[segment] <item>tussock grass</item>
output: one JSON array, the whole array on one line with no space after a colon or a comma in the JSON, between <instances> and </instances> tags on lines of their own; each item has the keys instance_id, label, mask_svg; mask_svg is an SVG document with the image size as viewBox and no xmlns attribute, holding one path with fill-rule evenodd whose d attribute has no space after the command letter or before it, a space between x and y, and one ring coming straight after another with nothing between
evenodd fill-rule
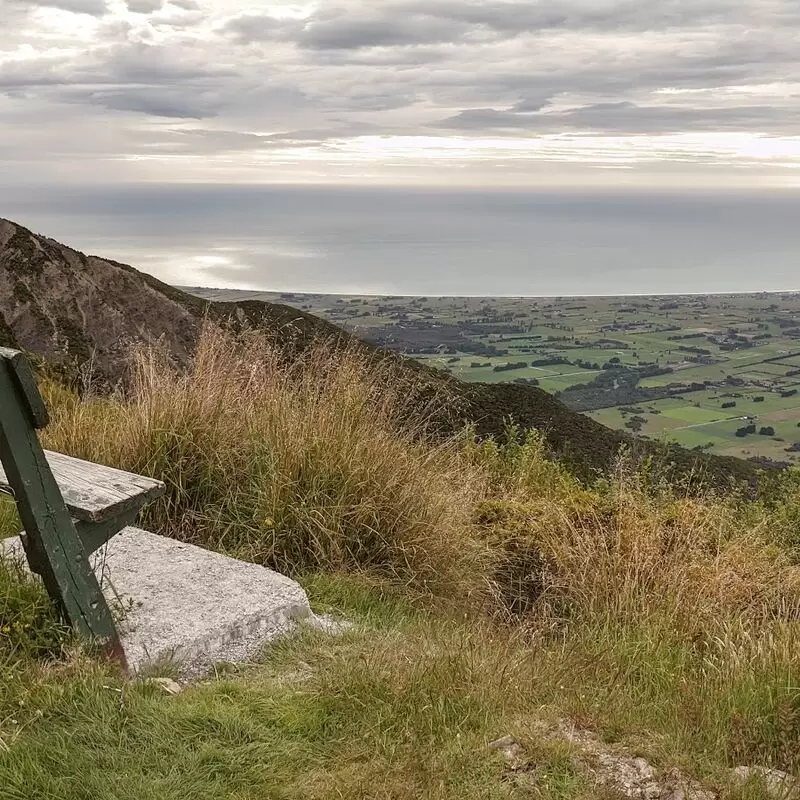
<instances>
[{"instance_id":1,"label":"tussock grass","mask_svg":"<svg viewBox=\"0 0 800 800\"><path fill-rule=\"evenodd\" d=\"M800 570L797 545L798 479L790 474L769 500L684 492L675 485L654 484L647 466L635 471L622 457L617 471L588 487L548 456L541 436L510 430L504 445L478 441L469 433L444 441L428 434L442 400L398 380L392 365L319 344L288 365L269 340L253 334L235 342L208 328L191 372L180 376L157 349L136 354L128 389L114 397L83 397L48 388L53 421L46 434L49 447L162 478L168 495L148 512L145 526L301 576L316 607L355 618L361 626L341 639L299 638L273 650L267 662L168 699L141 685L124 685L112 670L72 651L65 631L36 622L47 635L41 648L24 625L44 608L38 587L0 570L0 610L23 623L0 646L0 720L18 718L19 726L1 732L0 783L19 798L31 786L42 796L185 797L525 797L596 797L559 747L541 738L541 721L566 716L610 739L623 739L663 767L678 765L728 792L726 768L744 763L800 770ZM539 779L536 790L516 784L486 742L510 732L523 744Z\"/></svg>"},{"instance_id":2,"label":"tussock grass","mask_svg":"<svg viewBox=\"0 0 800 800\"><path fill-rule=\"evenodd\" d=\"M473 458L487 465L494 477L494 498L477 506L476 521L492 545L506 556L499 562L502 598L523 623L558 675L559 704L578 716L618 730L662 733L673 760L681 753L712 753L718 762L774 764L790 770L800 766L800 576L785 515L763 505L742 503L738 498L709 495L701 499L676 493L671 487L650 488L642 475L621 464L616 474L588 492L559 465L545 459L541 439L534 433L500 449L491 442L477 447ZM782 500L787 504L796 502L793 492Z\"/></svg>"},{"instance_id":3,"label":"tussock grass","mask_svg":"<svg viewBox=\"0 0 800 800\"><path fill-rule=\"evenodd\" d=\"M398 382L392 365L377 363L355 349L336 350L322 342L288 366L267 337L253 334L236 343L209 327L204 333L191 373L179 376L160 352L151 350L135 355L128 395L60 404L46 435L49 446L93 460L158 477L168 485L167 496L150 508L144 523L163 533L296 574L311 569L368 570L398 579L428 592L469 594L481 589L483 549L470 535L470 510L483 491L483 475L460 455L457 441L435 443L427 436L427 425L436 408L436 399L421 400L413 386Z\"/></svg>"}]
</instances>

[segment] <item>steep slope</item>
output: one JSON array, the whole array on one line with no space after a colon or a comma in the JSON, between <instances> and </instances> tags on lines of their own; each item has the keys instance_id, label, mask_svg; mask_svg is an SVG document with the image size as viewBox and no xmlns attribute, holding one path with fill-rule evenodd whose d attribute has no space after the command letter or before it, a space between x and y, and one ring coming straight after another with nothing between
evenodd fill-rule
<instances>
[{"instance_id":1,"label":"steep slope","mask_svg":"<svg viewBox=\"0 0 800 800\"><path fill-rule=\"evenodd\" d=\"M112 381L121 377L131 343L162 340L178 364L189 363L204 316L216 321L265 325L282 334L287 343L292 339L302 345L307 337L345 334L322 320L284 306L259 303L211 303L189 295L127 265L79 252L9 221L0 218L0 344L14 344L55 364L77 366L91 359L94 372Z\"/></svg>"},{"instance_id":2,"label":"steep slope","mask_svg":"<svg viewBox=\"0 0 800 800\"><path fill-rule=\"evenodd\" d=\"M55 363L79 364L93 358L98 372L110 377L117 375L131 343L151 336L163 337L178 360L188 358L198 331L198 320L196 314L143 281L139 275L102 259L85 255L5 220L0 220L0 312L18 345Z\"/></svg>"},{"instance_id":3,"label":"steep slope","mask_svg":"<svg viewBox=\"0 0 800 800\"><path fill-rule=\"evenodd\" d=\"M0 218L0 344L14 344L54 364L75 368L91 359L93 371L113 384L122 376L129 347L135 342L163 340L179 366L189 363L204 317L235 328L248 325L270 330L289 356L320 337L353 344L353 337L324 320L288 306L257 301L210 302L185 293L127 265L84 254ZM589 476L613 463L621 445L627 443L640 455L656 454L670 476L704 472L712 482L723 487L732 480L752 482L757 472L753 465L738 459L707 456L628 437L568 408L551 395L533 386L466 384L412 360L384 352L362 341L356 344L378 357L391 359L397 365L397 377L448 394L447 412L440 420L441 431L453 431L470 421L481 434L501 435L508 420L542 430L554 452L568 461L582 475Z\"/></svg>"}]
</instances>

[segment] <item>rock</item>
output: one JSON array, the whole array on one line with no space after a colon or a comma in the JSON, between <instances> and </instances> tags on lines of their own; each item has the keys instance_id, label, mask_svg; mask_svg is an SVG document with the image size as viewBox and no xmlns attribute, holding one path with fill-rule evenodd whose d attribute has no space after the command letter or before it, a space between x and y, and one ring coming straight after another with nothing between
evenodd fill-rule
<instances>
[{"instance_id":1,"label":"rock","mask_svg":"<svg viewBox=\"0 0 800 800\"><path fill-rule=\"evenodd\" d=\"M684 775L676 768L663 775L645 759L625 751L622 746L605 744L593 731L579 729L567 720L561 720L554 726L541 732L548 741L567 741L574 747L573 764L598 786L607 788L629 800L715 800L715 795Z\"/></svg>"},{"instance_id":2,"label":"rock","mask_svg":"<svg viewBox=\"0 0 800 800\"><path fill-rule=\"evenodd\" d=\"M598 783L614 788L626 797L638 800L657 800L661 797L662 791L656 769L644 759L639 757L633 758L606 753L597 753L597 759L598 767L596 775Z\"/></svg>"},{"instance_id":3,"label":"rock","mask_svg":"<svg viewBox=\"0 0 800 800\"><path fill-rule=\"evenodd\" d=\"M753 779L760 779L764 784L769 794L778 800L790 800L790 798L800 798L800 781L794 776L782 771L761 766L748 767L740 766L732 770L732 775L738 783L743 784Z\"/></svg>"},{"instance_id":4,"label":"rock","mask_svg":"<svg viewBox=\"0 0 800 800\"><path fill-rule=\"evenodd\" d=\"M300 629L301 622L331 634L346 630L346 624L325 618L321 620L312 613L307 596L301 586L292 579L261 566L245 562L133 527L126 527L93 555L91 561L111 608L122 612L117 628L130 670L133 674L165 662L172 662L183 676L201 676L219 662L247 662L257 657L268 643ZM0 543L0 551L12 557L21 557L22 549L19 537Z\"/></svg>"},{"instance_id":5,"label":"rock","mask_svg":"<svg viewBox=\"0 0 800 800\"><path fill-rule=\"evenodd\" d=\"M515 764L519 762L519 757L522 752L522 748L513 736L507 735L489 743L488 748L500 751L509 763Z\"/></svg>"},{"instance_id":6,"label":"rock","mask_svg":"<svg viewBox=\"0 0 800 800\"><path fill-rule=\"evenodd\" d=\"M169 678L162 677L160 678L151 678L146 682L152 685L156 685L163 689L164 692L170 695L177 695L183 691L183 687L175 681Z\"/></svg>"}]
</instances>

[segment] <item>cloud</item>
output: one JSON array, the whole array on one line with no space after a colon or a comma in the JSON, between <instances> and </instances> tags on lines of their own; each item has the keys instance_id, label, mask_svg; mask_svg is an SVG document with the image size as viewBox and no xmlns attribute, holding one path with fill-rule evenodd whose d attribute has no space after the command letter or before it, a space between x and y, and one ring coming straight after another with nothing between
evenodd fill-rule
<instances>
[{"instance_id":1,"label":"cloud","mask_svg":"<svg viewBox=\"0 0 800 800\"><path fill-rule=\"evenodd\" d=\"M345 50L378 47L388 47L420 45L455 41L466 29L466 25L453 20L439 19L424 13L399 14L393 15L378 15L352 18L345 15L333 14L327 19L323 17L304 26L298 36L298 43L305 47L323 50Z\"/></svg>"},{"instance_id":2,"label":"cloud","mask_svg":"<svg viewBox=\"0 0 800 800\"><path fill-rule=\"evenodd\" d=\"M223 101L219 94L211 92L189 96L180 90L161 87L156 89L146 90L133 88L124 90L105 90L88 92L75 96L78 102L91 102L112 110L139 112L150 116L183 119L204 119L218 116Z\"/></svg>"},{"instance_id":3,"label":"cloud","mask_svg":"<svg viewBox=\"0 0 800 800\"><path fill-rule=\"evenodd\" d=\"M534 113L521 113L518 107L511 109L480 108L466 110L434 124L434 127L463 131L501 131L550 133L556 131L618 132L624 134L650 134L679 133L685 131L734 131L756 127L764 132L777 127L785 132L789 127L794 134L800 134L800 114L793 120L787 121L782 110L766 104L731 106L720 108L696 108L673 105L645 106L626 101L593 104L556 113L545 106ZM794 106L800 112L800 102Z\"/></svg>"},{"instance_id":4,"label":"cloud","mask_svg":"<svg viewBox=\"0 0 800 800\"><path fill-rule=\"evenodd\" d=\"M451 180L449 166L466 171L491 160L489 142L520 141L533 158L562 159L540 141L555 135L614 137L626 146L633 136L665 163L672 157L663 142L676 135L729 133L749 137L753 148L767 135L782 154L800 132L800 4L783 0L660 0L324 0L315 4L299 0L99 0L0 0L0 120L6 152L25 153L44 170L68 170L73 149L83 160L87 129L99 132L90 138L108 170L137 172L157 163L160 176L174 174L184 180L212 169L224 178L297 174L331 181L342 175L396 179L410 163L429 181ZM573 149L574 163L589 163L573 137L562 146ZM696 163L713 161L713 149L698 147ZM0 159L0 171L13 172L16 164ZM508 166L504 156L496 158L495 174ZM406 143L424 139L417 155ZM783 155L772 162L781 170L787 163ZM673 158L686 160L682 144Z\"/></svg>"},{"instance_id":5,"label":"cloud","mask_svg":"<svg viewBox=\"0 0 800 800\"><path fill-rule=\"evenodd\" d=\"M131 12L143 14L149 14L157 11L161 9L163 5L163 0L126 0L127 7Z\"/></svg>"},{"instance_id":6,"label":"cloud","mask_svg":"<svg viewBox=\"0 0 800 800\"><path fill-rule=\"evenodd\" d=\"M275 38L288 28L286 22L271 16L262 14L242 14L226 21L222 28L225 33L229 34L239 41L245 43L269 41Z\"/></svg>"},{"instance_id":7,"label":"cloud","mask_svg":"<svg viewBox=\"0 0 800 800\"><path fill-rule=\"evenodd\" d=\"M105 0L16 0L16 4L23 7L30 6L48 8L52 8L79 14L85 14L95 16L102 16L107 12L107 8ZM11 0L12 4L15 0Z\"/></svg>"}]
</instances>

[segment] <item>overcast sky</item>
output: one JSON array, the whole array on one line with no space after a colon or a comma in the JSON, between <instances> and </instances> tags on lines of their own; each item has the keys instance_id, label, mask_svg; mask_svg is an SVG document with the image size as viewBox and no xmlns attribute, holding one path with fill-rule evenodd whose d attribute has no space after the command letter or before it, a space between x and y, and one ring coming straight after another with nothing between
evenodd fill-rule
<instances>
[{"instance_id":1,"label":"overcast sky","mask_svg":"<svg viewBox=\"0 0 800 800\"><path fill-rule=\"evenodd\" d=\"M301 182L523 186L682 185L797 187L800 179L800 0L320 0L313 4L229 0L0 0L0 181L5 183L174 182Z\"/></svg>"}]
</instances>

